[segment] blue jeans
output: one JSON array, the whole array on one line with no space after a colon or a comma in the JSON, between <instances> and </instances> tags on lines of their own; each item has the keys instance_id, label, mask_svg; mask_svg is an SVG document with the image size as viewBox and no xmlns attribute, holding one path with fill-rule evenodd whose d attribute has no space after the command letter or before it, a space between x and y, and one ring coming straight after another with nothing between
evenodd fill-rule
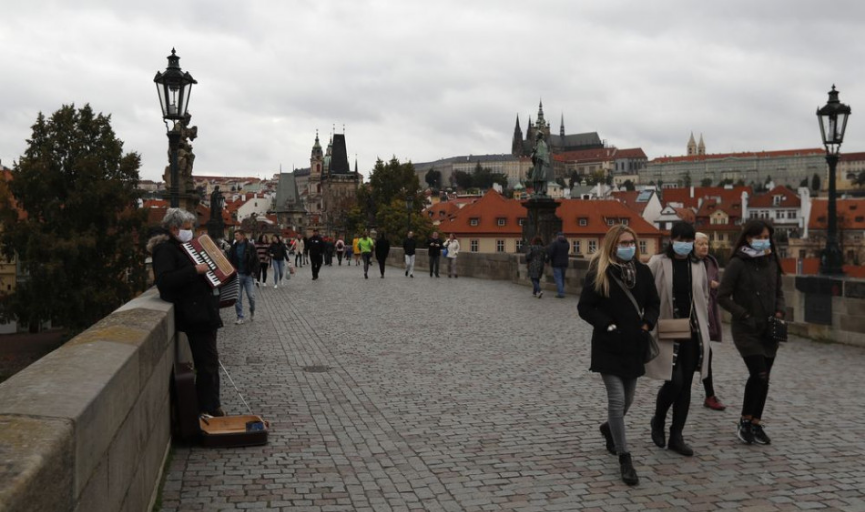
<instances>
[{"instance_id":1,"label":"blue jeans","mask_svg":"<svg viewBox=\"0 0 865 512\"><path fill-rule=\"evenodd\" d=\"M553 275L555 280L557 291L558 296L564 296L565 292L565 275L566 267L553 267Z\"/></svg>"},{"instance_id":2,"label":"blue jeans","mask_svg":"<svg viewBox=\"0 0 865 512\"><path fill-rule=\"evenodd\" d=\"M235 304L235 308L237 316L240 319L244 318L243 311L243 293L245 291L250 303L250 314L254 316L255 305L254 275L238 273L238 286L239 286L237 302Z\"/></svg>"},{"instance_id":3,"label":"blue jeans","mask_svg":"<svg viewBox=\"0 0 865 512\"><path fill-rule=\"evenodd\" d=\"M531 278L532 283L533 287L533 295L537 294L541 291L540 280L539 278Z\"/></svg>"},{"instance_id":4,"label":"blue jeans","mask_svg":"<svg viewBox=\"0 0 865 512\"><path fill-rule=\"evenodd\" d=\"M273 277L275 285L279 285L282 280L284 275L284 270L285 260L279 260L273 259L271 263L272 264L274 276Z\"/></svg>"}]
</instances>

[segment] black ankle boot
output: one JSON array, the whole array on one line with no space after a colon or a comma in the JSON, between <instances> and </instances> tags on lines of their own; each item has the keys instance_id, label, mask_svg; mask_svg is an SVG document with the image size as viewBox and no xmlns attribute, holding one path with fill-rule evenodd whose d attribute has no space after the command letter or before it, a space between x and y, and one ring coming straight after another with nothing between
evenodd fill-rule
<instances>
[{"instance_id":1,"label":"black ankle boot","mask_svg":"<svg viewBox=\"0 0 865 512\"><path fill-rule=\"evenodd\" d=\"M681 433L677 433L671 432L668 447L668 449L676 452L684 456L688 456L689 457L694 455L694 451L689 445L685 443Z\"/></svg>"},{"instance_id":2,"label":"black ankle boot","mask_svg":"<svg viewBox=\"0 0 865 512\"><path fill-rule=\"evenodd\" d=\"M606 422L600 426L600 431L605 439L606 444L606 448L609 453L614 455L617 453L609 424Z\"/></svg>"},{"instance_id":3,"label":"black ankle boot","mask_svg":"<svg viewBox=\"0 0 865 512\"><path fill-rule=\"evenodd\" d=\"M664 429L664 424L663 420L659 421L657 416L653 416L650 423L651 427L651 436L653 441L658 447L663 448L666 446L666 441Z\"/></svg>"},{"instance_id":4,"label":"black ankle boot","mask_svg":"<svg viewBox=\"0 0 865 512\"><path fill-rule=\"evenodd\" d=\"M619 455L619 459L621 471L621 474L623 482L630 486L634 486L639 484L639 479L633 466L632 459L630 453L624 453Z\"/></svg>"}]
</instances>

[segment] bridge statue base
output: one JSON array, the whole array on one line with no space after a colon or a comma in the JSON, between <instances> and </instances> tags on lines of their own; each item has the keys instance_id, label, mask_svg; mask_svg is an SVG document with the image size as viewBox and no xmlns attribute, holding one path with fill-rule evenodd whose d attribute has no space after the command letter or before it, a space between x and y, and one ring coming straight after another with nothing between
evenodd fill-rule
<instances>
[{"instance_id":1,"label":"bridge statue base","mask_svg":"<svg viewBox=\"0 0 865 512\"><path fill-rule=\"evenodd\" d=\"M523 247L528 247L534 237L539 236L542 240L544 245L550 244L555 238L557 233L562 230L562 220L556 215L556 211L560 204L554 199L547 197L534 197L521 203L526 209L528 213L526 221L523 226L522 239L523 237Z\"/></svg>"}]
</instances>

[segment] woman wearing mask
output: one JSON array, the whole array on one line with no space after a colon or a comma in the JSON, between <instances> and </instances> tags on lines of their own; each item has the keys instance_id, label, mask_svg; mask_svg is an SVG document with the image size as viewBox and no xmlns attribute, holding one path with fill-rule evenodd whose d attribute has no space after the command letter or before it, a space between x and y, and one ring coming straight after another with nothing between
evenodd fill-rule
<instances>
[{"instance_id":1,"label":"woman wearing mask","mask_svg":"<svg viewBox=\"0 0 865 512\"><path fill-rule=\"evenodd\" d=\"M722 329L721 318L717 298L717 291L720 284L720 269L717 259L709 253L709 237L704 233L696 233L694 254L705 264L709 286L709 309L708 313L710 341L722 342ZM702 380L706 396L703 406L718 411L726 410L726 406L717 398L713 383L712 352L710 350L708 364L708 375Z\"/></svg>"},{"instance_id":2,"label":"woman wearing mask","mask_svg":"<svg viewBox=\"0 0 865 512\"><path fill-rule=\"evenodd\" d=\"M770 373L780 344L767 335L770 317L783 319L785 315L785 303L781 281L782 272L773 238L773 228L764 221L755 219L746 223L735 245L732 257L726 268L718 293L718 303L732 314L731 330L734 343L748 368L749 376L745 388L741 417L737 434L739 439L746 444L756 443L766 445L771 443L762 426L762 415L768 394Z\"/></svg>"},{"instance_id":3,"label":"woman wearing mask","mask_svg":"<svg viewBox=\"0 0 865 512\"><path fill-rule=\"evenodd\" d=\"M644 357L652 330L658 318L660 302L651 272L647 266L639 262L637 234L628 226L620 225L610 229L603 240L601 249L593 255L578 305L578 315L593 326L591 357L591 371L600 373L607 391L608 403L608 420L599 427L606 441L607 450L619 457L621 476L627 485L636 485L639 481L626 443L624 417L633 402L637 378L644 374Z\"/></svg>"},{"instance_id":4,"label":"woman wearing mask","mask_svg":"<svg viewBox=\"0 0 865 512\"><path fill-rule=\"evenodd\" d=\"M695 231L692 225L684 222L677 222L672 226L670 243L664 253L652 257L648 265L652 272L660 299L660 319L689 319L690 335L674 341L659 341L660 355L646 365L647 376L665 381L658 394L651 429L652 440L658 446L667 448L685 456L693 456L693 449L683 440L683 433L690 407L692 382L695 371L699 370L702 375L707 375L709 347L708 317L709 287L704 264L693 255ZM665 425L667 413L672 406L673 411L668 443L665 435Z\"/></svg>"}]
</instances>

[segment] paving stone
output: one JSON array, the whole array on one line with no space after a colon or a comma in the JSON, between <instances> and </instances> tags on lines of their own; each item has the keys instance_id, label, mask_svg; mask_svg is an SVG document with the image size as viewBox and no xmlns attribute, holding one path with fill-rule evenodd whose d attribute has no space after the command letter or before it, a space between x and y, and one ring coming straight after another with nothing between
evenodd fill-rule
<instances>
[{"instance_id":1,"label":"paving stone","mask_svg":"<svg viewBox=\"0 0 865 512\"><path fill-rule=\"evenodd\" d=\"M591 329L576 316L576 297L561 300L533 299L528 288L506 282L471 279L407 279L400 268L388 267L385 279L364 279L359 266L323 267L320 280L313 281L306 266L282 288L257 289L256 321L235 327L233 308L222 311L226 326L219 334L220 357L252 410L271 421L271 435L267 446L229 449L176 448L163 491L163 510L401 511L696 510L797 510L814 508L864 510L865 408L860 397L865 385L865 349L793 339L779 350L764 420L773 445L744 446L735 438L735 425L748 373L726 331L726 342L714 345L715 389L729 409L720 413L702 407L702 385L694 383L693 402L685 434L697 455L686 459L651 444L648 426L660 382L641 378L627 419L628 439L641 484L631 489L620 482L617 459L607 453L597 427L606 416L606 394L600 377L588 371ZM227 378L221 380L224 408L237 415L247 412ZM327 366L325 373L304 371L311 366Z\"/></svg>"}]
</instances>

